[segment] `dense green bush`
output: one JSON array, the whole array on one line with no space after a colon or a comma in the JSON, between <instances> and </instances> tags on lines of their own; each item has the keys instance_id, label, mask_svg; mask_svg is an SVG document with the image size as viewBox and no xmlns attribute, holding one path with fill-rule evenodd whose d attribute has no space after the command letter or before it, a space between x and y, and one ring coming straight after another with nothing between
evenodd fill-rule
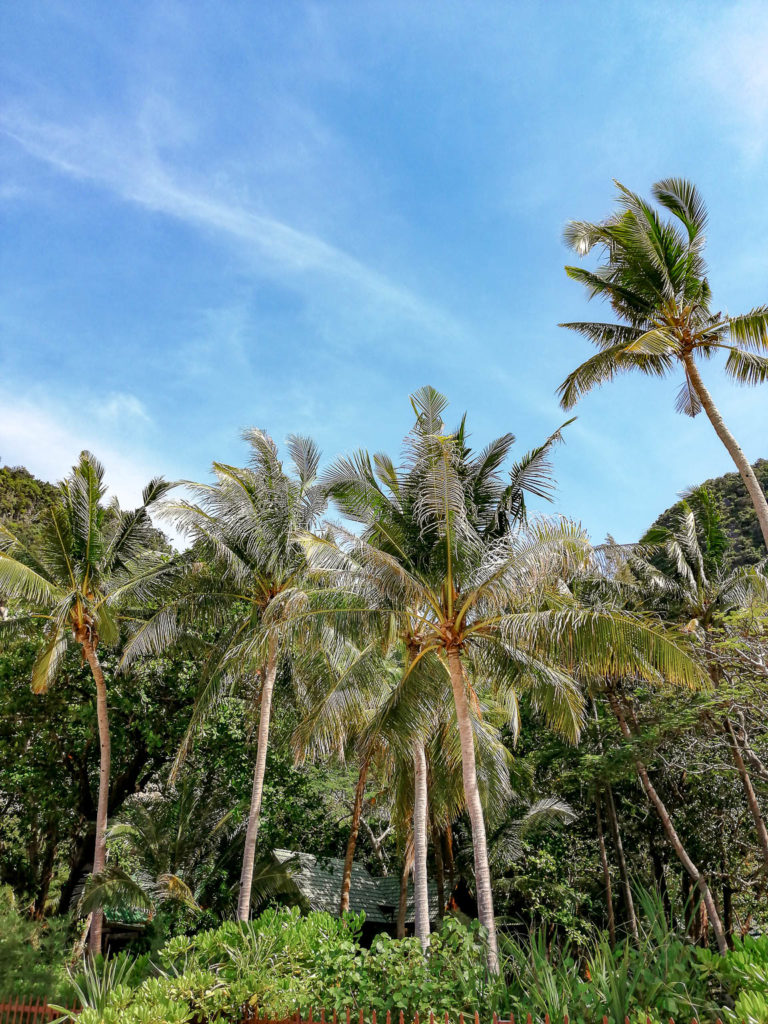
<instances>
[{"instance_id":1,"label":"dense green bush","mask_svg":"<svg viewBox=\"0 0 768 1024\"><path fill-rule=\"evenodd\" d=\"M724 1007L722 1019L738 1024L768 1024L768 933L758 937L747 936L742 939L735 939L735 948L725 956L719 956L706 950L699 951L699 956L705 970L714 977L724 990L726 996L733 1005Z\"/></svg>"},{"instance_id":2,"label":"dense green bush","mask_svg":"<svg viewBox=\"0 0 768 1024\"><path fill-rule=\"evenodd\" d=\"M18 911L10 887L0 887L0 998L19 997L58 997L68 990L68 978L64 963L68 952L67 919L60 918L49 921L37 921Z\"/></svg>"},{"instance_id":3,"label":"dense green bush","mask_svg":"<svg viewBox=\"0 0 768 1024\"><path fill-rule=\"evenodd\" d=\"M493 1012L560 1021L566 1013L573 1024L593 1024L604 1016L618 1024L629 1018L631 1024L660 1024L668 1020L768 1024L768 936L738 940L733 951L722 957L679 938L660 917L648 913L639 944L626 939L612 949L604 933L578 947L549 945L545 929L526 937L503 941L503 974L494 980L486 973L482 933L477 923L467 927L450 917L432 938L425 957L417 940L377 936L368 950L360 944L361 916L341 919L320 912L303 916L295 909L268 910L248 925L231 921L193 936L174 936L156 953L87 962L72 984L82 1010L77 1024L209 1024L239 1020L241 1008L248 1003L262 1016L277 1019L312 1010L402 1010L408 1018L433 1010L437 1015L479 1012L486 1022ZM22 918L5 913L13 925L0 942L0 953L11 951L16 966L32 981L37 976L36 994L52 983L62 992L63 967L46 974L36 963L64 962L60 948L51 945L28 956L18 949L29 936L18 929Z\"/></svg>"},{"instance_id":4,"label":"dense green bush","mask_svg":"<svg viewBox=\"0 0 768 1024\"><path fill-rule=\"evenodd\" d=\"M362 917L335 918L322 912L303 916L295 909L267 910L258 920L247 925L231 922L192 937L175 937L161 950L156 961L157 975L142 979L121 968L105 998L104 975L92 970L77 980L86 1008L78 1019L81 1024L172 1024L199 1019L210 1021L236 1019L243 1004L258 1008L261 1015L280 1019L296 1011L354 1008L403 1010L407 1015L431 1010L456 1017L459 1012L490 1005L498 984L488 984L479 926L467 927L448 919L440 933L433 935L428 955L424 957L417 939L394 940L385 935L377 936L369 950L359 944Z\"/></svg>"}]
</instances>

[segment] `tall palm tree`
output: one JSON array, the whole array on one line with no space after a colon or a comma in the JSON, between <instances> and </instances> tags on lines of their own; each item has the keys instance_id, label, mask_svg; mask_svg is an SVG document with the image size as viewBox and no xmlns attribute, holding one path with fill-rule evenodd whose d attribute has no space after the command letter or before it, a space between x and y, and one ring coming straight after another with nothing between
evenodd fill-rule
<instances>
[{"instance_id":1,"label":"tall palm tree","mask_svg":"<svg viewBox=\"0 0 768 1024\"><path fill-rule=\"evenodd\" d=\"M726 352L725 373L740 384L755 385L768 380L768 303L736 317L713 309L704 255L707 209L696 187L686 180L671 178L657 182L651 189L657 203L673 217L666 219L649 203L617 182L619 192L616 213L601 223L571 221L564 231L565 242L582 257L597 247L604 259L595 271L573 266L566 267L567 275L585 285L590 298L598 296L610 302L618 323L578 322L561 324L587 337L600 351L571 372L559 388L562 407L570 410L588 390L632 369L661 378L680 368L684 378L676 402L676 410L693 417L703 409L732 458L748 490L768 548L768 501L747 459L725 423L701 377L698 362Z\"/></svg>"},{"instance_id":2,"label":"tall palm tree","mask_svg":"<svg viewBox=\"0 0 768 1024\"><path fill-rule=\"evenodd\" d=\"M138 627L125 652L128 659L163 650L169 644L206 626L218 633L204 662L200 688L188 731L177 764L182 758L221 690L241 682L257 688L259 719L255 764L236 915L243 921L249 918L257 836L259 829L274 688L281 663L289 659L292 647L291 604L304 585L305 555L294 537L298 531L312 529L325 506L324 492L315 483L320 454L312 440L292 435L287 442L295 473L285 472L274 441L260 430L250 429L243 434L251 449L250 465L242 469L216 462L212 467L216 480L213 484L186 483L196 501L181 500L164 505L164 514L191 542L200 561L192 561L183 583L167 595L161 609Z\"/></svg>"},{"instance_id":3,"label":"tall palm tree","mask_svg":"<svg viewBox=\"0 0 768 1024\"><path fill-rule=\"evenodd\" d=\"M690 682L699 675L698 667L666 632L618 611L564 607L560 589L569 564L580 564L592 551L582 530L567 523L539 521L529 528L509 530L509 505L514 483L504 484L499 471L511 444L510 434L475 455L467 448L464 426L448 434L441 418L448 401L429 387L412 396L418 421L405 443L405 473L398 473L391 459L377 454L374 469L365 452L335 465L336 486L348 488L344 511L365 524L361 535L338 526L330 537L303 536L309 562L340 595L335 603L329 591L319 594L315 612L350 621L349 605L358 602L357 613L395 615L404 634L414 619L418 629L419 653L406 668L411 673L424 658L438 658L449 674L461 747L464 794L472 828L479 917L488 934L488 969L498 972L498 953L484 816L478 776L471 706L478 699L471 680L488 679L516 728L520 694L526 692L555 728L576 740L582 722L583 698L571 672L576 666L596 672L620 665L642 674L662 666L669 677ZM400 524L379 513L383 497L403 511ZM540 478L541 459L530 464Z\"/></svg>"},{"instance_id":4,"label":"tall palm tree","mask_svg":"<svg viewBox=\"0 0 768 1024\"><path fill-rule=\"evenodd\" d=\"M133 511L122 510L115 498L105 505L104 468L92 454L84 450L69 476L58 485L58 493L41 518L34 540L28 547L5 527L0 525L0 590L20 603L20 614L2 621L3 632L27 628L32 623L43 623L44 644L34 666L31 684L35 692L44 692L53 683L70 643L78 644L89 666L95 684L100 753L100 766L93 873L98 875L105 867L111 756L107 688L98 651L101 644L116 645L120 634L121 611L129 602L146 600L174 568L168 558L155 550L157 537L148 512L173 486L157 477L144 488L141 505ZM92 918L88 946L95 955L101 948L103 916L99 910Z\"/></svg>"}]
</instances>

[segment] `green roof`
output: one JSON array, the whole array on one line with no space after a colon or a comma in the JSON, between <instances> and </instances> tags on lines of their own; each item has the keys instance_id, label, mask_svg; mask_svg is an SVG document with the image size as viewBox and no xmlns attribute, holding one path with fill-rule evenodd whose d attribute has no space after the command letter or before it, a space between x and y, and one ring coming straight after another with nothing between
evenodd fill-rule
<instances>
[{"instance_id":1,"label":"green roof","mask_svg":"<svg viewBox=\"0 0 768 1024\"><path fill-rule=\"evenodd\" d=\"M324 911L338 917L344 861L340 858L323 858L305 852L275 849L273 855L280 865L294 858L297 865L291 868L291 878L301 896L312 910ZM399 902L400 880L397 876L380 877L372 876L361 864L353 863L350 890L350 911L354 913L364 912L367 922L384 925L394 925ZM436 919L438 906L436 885L429 882L430 919ZM406 922L413 923L414 915L412 885L409 880Z\"/></svg>"}]
</instances>

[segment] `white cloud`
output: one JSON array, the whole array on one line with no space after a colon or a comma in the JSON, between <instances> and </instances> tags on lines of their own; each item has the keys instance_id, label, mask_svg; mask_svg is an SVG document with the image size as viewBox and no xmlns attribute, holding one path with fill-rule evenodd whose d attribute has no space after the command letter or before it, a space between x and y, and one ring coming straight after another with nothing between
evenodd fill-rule
<instances>
[{"instance_id":1,"label":"white cloud","mask_svg":"<svg viewBox=\"0 0 768 1024\"><path fill-rule=\"evenodd\" d=\"M143 403L135 395L125 392L112 392L103 399L94 404L94 414L104 422L123 425L129 427L138 423L146 425L152 424L152 420Z\"/></svg>"},{"instance_id":2,"label":"white cloud","mask_svg":"<svg viewBox=\"0 0 768 1024\"><path fill-rule=\"evenodd\" d=\"M455 332L458 328L449 315L323 239L267 215L243 203L235 203L207 185L190 184L160 158L152 138L143 125L137 130L123 124L118 128L97 117L77 126L42 121L17 108L7 106L0 115L0 129L30 154L74 179L90 181L113 192L124 200L224 236L246 246L248 253L260 257L265 269L300 276L319 275L346 290L352 285L358 303L361 299L378 309L413 321L435 333ZM231 183L219 187L231 195Z\"/></svg>"},{"instance_id":3,"label":"white cloud","mask_svg":"<svg viewBox=\"0 0 768 1024\"><path fill-rule=\"evenodd\" d=\"M0 391L0 459L6 464L26 466L32 473L45 480L56 481L64 477L84 449L91 450L106 467L106 481L112 494L116 495L124 507L131 507L139 503L143 487L155 475L168 475L168 466L159 466L151 456L137 454L133 438L127 432L125 445L113 439L105 442L103 426L94 427L92 420L82 415L82 411L56 408L35 396L21 397Z\"/></svg>"}]
</instances>

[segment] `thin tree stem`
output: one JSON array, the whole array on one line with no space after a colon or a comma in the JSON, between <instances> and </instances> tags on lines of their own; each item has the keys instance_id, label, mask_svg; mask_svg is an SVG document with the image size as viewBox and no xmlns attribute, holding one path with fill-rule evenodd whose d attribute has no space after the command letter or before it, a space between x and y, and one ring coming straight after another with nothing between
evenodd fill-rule
<instances>
[{"instance_id":1,"label":"thin tree stem","mask_svg":"<svg viewBox=\"0 0 768 1024\"><path fill-rule=\"evenodd\" d=\"M340 916L349 911L349 904L352 868L361 819L365 787L371 760L370 754L362 759L355 792L352 819L349 838L347 844L343 871L340 902Z\"/></svg>"},{"instance_id":2,"label":"thin tree stem","mask_svg":"<svg viewBox=\"0 0 768 1024\"><path fill-rule=\"evenodd\" d=\"M615 948L616 938L616 933L610 869L608 861L602 821L600 794L598 790L595 794L596 826L597 830L598 845L605 890L609 935L611 947Z\"/></svg>"},{"instance_id":3,"label":"thin tree stem","mask_svg":"<svg viewBox=\"0 0 768 1024\"><path fill-rule=\"evenodd\" d=\"M437 892L437 899L438 903L437 916L440 921L444 917L446 901L445 888L445 870L442 846L442 838L441 831L433 821L431 832L433 849L435 860L435 873Z\"/></svg>"},{"instance_id":4,"label":"thin tree stem","mask_svg":"<svg viewBox=\"0 0 768 1024\"><path fill-rule=\"evenodd\" d=\"M724 955L728 947L719 914L713 897L706 880L688 854L673 824L666 807L651 781L646 767L637 755L633 755L639 778L649 800L657 812L669 840L683 867L693 883L698 887L712 925L719 951ZM619 699L614 693L608 692L609 701L616 717L623 735L628 742L632 743L632 735L621 708Z\"/></svg>"},{"instance_id":5,"label":"thin tree stem","mask_svg":"<svg viewBox=\"0 0 768 1024\"><path fill-rule=\"evenodd\" d=\"M768 874L768 833L751 780L742 755L741 749L730 720L727 716L725 722L726 731L734 762L740 777L748 805L753 818L763 859L764 869Z\"/></svg>"},{"instance_id":6,"label":"thin tree stem","mask_svg":"<svg viewBox=\"0 0 768 1024\"><path fill-rule=\"evenodd\" d=\"M412 854L412 850L409 846L405 851L401 875L398 911L396 926L396 938L403 938L405 935L406 920L407 912L408 878L411 868Z\"/></svg>"},{"instance_id":7,"label":"thin tree stem","mask_svg":"<svg viewBox=\"0 0 768 1024\"><path fill-rule=\"evenodd\" d=\"M627 915L627 923L631 934L635 942L639 942L639 931L632 890L613 794L612 787L608 783L605 788L606 804L606 809L617 859L622 890L622 895Z\"/></svg>"}]
</instances>

